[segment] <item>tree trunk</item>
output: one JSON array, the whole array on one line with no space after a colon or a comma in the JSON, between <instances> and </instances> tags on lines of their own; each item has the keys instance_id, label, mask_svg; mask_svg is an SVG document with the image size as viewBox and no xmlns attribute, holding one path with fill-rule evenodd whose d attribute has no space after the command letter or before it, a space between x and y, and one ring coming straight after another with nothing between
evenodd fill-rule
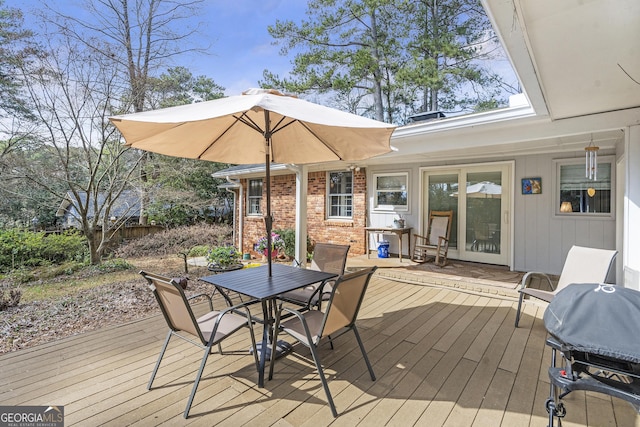
<instances>
[{"instance_id":1,"label":"tree trunk","mask_svg":"<svg viewBox=\"0 0 640 427\"><path fill-rule=\"evenodd\" d=\"M371 23L371 53L374 60L374 69L372 70L373 80L373 89L375 118L379 121L384 121L384 113L382 89L381 81L382 75L380 68L380 55L378 45L378 32L375 11L375 9L371 9L370 13Z\"/></svg>"}]
</instances>

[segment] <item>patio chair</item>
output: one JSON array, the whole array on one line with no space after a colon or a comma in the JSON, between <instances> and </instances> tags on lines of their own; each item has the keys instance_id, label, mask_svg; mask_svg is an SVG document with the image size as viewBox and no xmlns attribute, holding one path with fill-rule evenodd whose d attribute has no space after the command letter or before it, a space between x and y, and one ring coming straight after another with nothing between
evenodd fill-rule
<instances>
[{"instance_id":1,"label":"patio chair","mask_svg":"<svg viewBox=\"0 0 640 427\"><path fill-rule=\"evenodd\" d=\"M310 269L342 275L344 274L348 252L351 245L342 245L326 243L316 243L314 249ZM323 301L327 301L331 293L331 285L335 280L318 283L309 286L282 294L279 298L290 303L309 309L314 306L320 307Z\"/></svg>"},{"instance_id":2,"label":"patio chair","mask_svg":"<svg viewBox=\"0 0 640 427\"><path fill-rule=\"evenodd\" d=\"M572 283L605 283L608 275L617 253L615 250L608 250L577 246L573 246L568 253L560 276L557 285L554 286L551 279L547 274L539 272L529 272L524 275L521 281L519 300L514 327L518 327L521 314L522 303L525 295L537 298L547 302L551 302L557 293ZM533 278L538 278L540 282L547 286L548 290L530 287Z\"/></svg>"},{"instance_id":3,"label":"patio chair","mask_svg":"<svg viewBox=\"0 0 640 427\"><path fill-rule=\"evenodd\" d=\"M334 339L350 330L353 331L373 382L376 378L356 326L356 319L369 282L377 267L372 267L342 276L334 283L330 297L324 312L319 310L310 310L303 313L283 306L281 301L275 319L273 342L277 342L279 329L285 332L310 349L314 361L330 406L333 416L338 416L323 370L318 350L323 338L327 338L333 347ZM272 380L275 358L271 358L268 378ZM281 323L283 310L294 316Z\"/></svg>"},{"instance_id":4,"label":"patio chair","mask_svg":"<svg viewBox=\"0 0 640 427\"><path fill-rule=\"evenodd\" d=\"M425 262L432 257L434 257L434 263L442 267L446 265L453 217L453 210L447 211L430 211L428 228L426 236L414 234L414 250L412 260L416 262Z\"/></svg>"},{"instance_id":5,"label":"patio chair","mask_svg":"<svg viewBox=\"0 0 640 427\"><path fill-rule=\"evenodd\" d=\"M157 300L166 321L170 328L146 389L151 390L152 384L170 340L174 335L203 349L204 353L193 387L184 412L184 418L187 418L201 378L207 360L213 346L217 344L220 354L222 354L221 341L244 327L249 327L256 368L258 368L258 362L255 337L253 331L250 313L246 305L247 303L225 308L221 311L214 311L211 296L204 294L195 295L188 299L181 288L175 280L158 275L141 271L140 273L147 281ZM199 296L208 297L211 311L204 315L196 318L188 300Z\"/></svg>"}]
</instances>

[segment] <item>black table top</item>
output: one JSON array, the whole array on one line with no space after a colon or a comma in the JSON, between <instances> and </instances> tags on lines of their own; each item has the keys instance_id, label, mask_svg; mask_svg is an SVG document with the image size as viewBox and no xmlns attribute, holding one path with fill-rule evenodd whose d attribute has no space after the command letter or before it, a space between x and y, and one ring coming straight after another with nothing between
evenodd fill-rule
<instances>
[{"instance_id":1,"label":"black table top","mask_svg":"<svg viewBox=\"0 0 640 427\"><path fill-rule=\"evenodd\" d=\"M266 265L258 267L226 272L221 274L202 277L201 280L219 287L236 292L261 300L268 299L289 291L337 277L337 274L295 267L282 264L272 264L272 277L268 277L268 269Z\"/></svg>"}]
</instances>

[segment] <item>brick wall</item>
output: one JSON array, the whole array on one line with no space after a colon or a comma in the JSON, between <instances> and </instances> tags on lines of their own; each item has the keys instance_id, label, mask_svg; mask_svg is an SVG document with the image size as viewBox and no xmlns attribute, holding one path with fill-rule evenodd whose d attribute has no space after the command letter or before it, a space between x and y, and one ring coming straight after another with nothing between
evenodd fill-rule
<instances>
[{"instance_id":1,"label":"brick wall","mask_svg":"<svg viewBox=\"0 0 640 427\"><path fill-rule=\"evenodd\" d=\"M309 237L312 243L323 242L351 245L349 256L356 256L364 253L364 229L366 222L366 176L364 168L358 172L354 172L353 219L346 220L327 219L326 210L326 172L314 172L308 174L308 209L307 216ZM271 176L271 197L272 215L274 219L273 229L295 228L295 174ZM259 238L265 235L264 217L246 216L246 212L241 212L244 217L244 245L242 249L244 253L249 252L258 256L252 249ZM266 213L266 186L263 181L262 213ZM242 180L246 196L248 180Z\"/></svg>"}]
</instances>

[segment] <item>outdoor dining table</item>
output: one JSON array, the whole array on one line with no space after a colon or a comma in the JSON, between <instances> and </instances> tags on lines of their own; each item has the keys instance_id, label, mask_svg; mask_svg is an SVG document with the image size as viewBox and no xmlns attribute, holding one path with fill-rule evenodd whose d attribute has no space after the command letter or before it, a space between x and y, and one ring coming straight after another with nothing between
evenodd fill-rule
<instances>
[{"instance_id":1,"label":"outdoor dining table","mask_svg":"<svg viewBox=\"0 0 640 427\"><path fill-rule=\"evenodd\" d=\"M249 268L203 277L202 281L212 284L224 295L223 290L236 292L254 299L262 305L264 327L259 359L259 374L258 387L264 387L264 378L265 364L273 320L274 301L278 295L290 291L337 277L337 274L295 267L283 264L273 264L272 269L272 276L268 277L267 266Z\"/></svg>"}]
</instances>

